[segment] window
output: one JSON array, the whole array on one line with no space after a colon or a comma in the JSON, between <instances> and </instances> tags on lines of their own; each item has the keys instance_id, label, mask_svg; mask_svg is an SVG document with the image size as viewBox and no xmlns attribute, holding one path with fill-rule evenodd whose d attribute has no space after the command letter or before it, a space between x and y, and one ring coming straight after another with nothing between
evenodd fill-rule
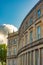
<instances>
[{"instance_id":1,"label":"window","mask_svg":"<svg viewBox=\"0 0 43 65\"><path fill-rule=\"evenodd\" d=\"M32 50L31 55L31 63L29 64L34 65L34 52Z\"/></svg>"},{"instance_id":2,"label":"window","mask_svg":"<svg viewBox=\"0 0 43 65\"><path fill-rule=\"evenodd\" d=\"M28 27L28 22L26 22L25 27L25 31Z\"/></svg>"},{"instance_id":3,"label":"window","mask_svg":"<svg viewBox=\"0 0 43 65\"><path fill-rule=\"evenodd\" d=\"M41 60L41 65L43 65L43 48L42 48L40 53L41 55L41 56L40 60L41 58L40 62Z\"/></svg>"},{"instance_id":4,"label":"window","mask_svg":"<svg viewBox=\"0 0 43 65\"><path fill-rule=\"evenodd\" d=\"M14 48L14 55L16 55L16 48Z\"/></svg>"},{"instance_id":5,"label":"window","mask_svg":"<svg viewBox=\"0 0 43 65\"><path fill-rule=\"evenodd\" d=\"M27 65L27 52L26 55L26 63L25 64Z\"/></svg>"},{"instance_id":6,"label":"window","mask_svg":"<svg viewBox=\"0 0 43 65\"><path fill-rule=\"evenodd\" d=\"M12 40L10 40L10 44L12 44Z\"/></svg>"},{"instance_id":7,"label":"window","mask_svg":"<svg viewBox=\"0 0 43 65\"><path fill-rule=\"evenodd\" d=\"M23 61L23 65L25 65L25 56L24 54L22 58L24 59L22 59Z\"/></svg>"},{"instance_id":8,"label":"window","mask_svg":"<svg viewBox=\"0 0 43 65\"><path fill-rule=\"evenodd\" d=\"M28 65L30 65L30 52L28 52Z\"/></svg>"},{"instance_id":9,"label":"window","mask_svg":"<svg viewBox=\"0 0 43 65\"><path fill-rule=\"evenodd\" d=\"M14 58L12 61L12 65L16 65L14 63Z\"/></svg>"},{"instance_id":10,"label":"window","mask_svg":"<svg viewBox=\"0 0 43 65\"><path fill-rule=\"evenodd\" d=\"M29 24L31 25L33 22L33 18L31 16Z\"/></svg>"},{"instance_id":11,"label":"window","mask_svg":"<svg viewBox=\"0 0 43 65\"><path fill-rule=\"evenodd\" d=\"M10 65L10 60L8 60L8 65Z\"/></svg>"},{"instance_id":12,"label":"window","mask_svg":"<svg viewBox=\"0 0 43 65\"><path fill-rule=\"evenodd\" d=\"M24 62L23 60L24 64L22 65L27 65L27 53L26 52L23 56L24 58Z\"/></svg>"},{"instance_id":13,"label":"window","mask_svg":"<svg viewBox=\"0 0 43 65\"><path fill-rule=\"evenodd\" d=\"M14 44L16 44L16 39L14 39Z\"/></svg>"},{"instance_id":14,"label":"window","mask_svg":"<svg viewBox=\"0 0 43 65\"><path fill-rule=\"evenodd\" d=\"M25 40L26 42L24 43L28 44L28 35L26 33Z\"/></svg>"},{"instance_id":15,"label":"window","mask_svg":"<svg viewBox=\"0 0 43 65\"><path fill-rule=\"evenodd\" d=\"M39 8L38 13L38 19L41 15L41 10Z\"/></svg>"},{"instance_id":16,"label":"window","mask_svg":"<svg viewBox=\"0 0 43 65\"><path fill-rule=\"evenodd\" d=\"M11 51L9 50L8 49L7 55L10 56L11 55Z\"/></svg>"},{"instance_id":17,"label":"window","mask_svg":"<svg viewBox=\"0 0 43 65\"><path fill-rule=\"evenodd\" d=\"M33 36L32 38L33 31L31 31L30 34L30 44L33 40Z\"/></svg>"},{"instance_id":18,"label":"window","mask_svg":"<svg viewBox=\"0 0 43 65\"><path fill-rule=\"evenodd\" d=\"M37 49L35 52L35 65L39 65L39 51Z\"/></svg>"},{"instance_id":19,"label":"window","mask_svg":"<svg viewBox=\"0 0 43 65\"><path fill-rule=\"evenodd\" d=\"M24 36L22 39L22 48L24 45Z\"/></svg>"},{"instance_id":20,"label":"window","mask_svg":"<svg viewBox=\"0 0 43 65\"><path fill-rule=\"evenodd\" d=\"M18 40L14 39L13 38L13 42L12 40L13 44L16 44L16 41Z\"/></svg>"},{"instance_id":21,"label":"window","mask_svg":"<svg viewBox=\"0 0 43 65\"><path fill-rule=\"evenodd\" d=\"M37 39L40 39L41 33L41 29L39 25L37 28Z\"/></svg>"},{"instance_id":22,"label":"window","mask_svg":"<svg viewBox=\"0 0 43 65\"><path fill-rule=\"evenodd\" d=\"M21 55L20 61L20 65L22 65L22 57Z\"/></svg>"}]
</instances>

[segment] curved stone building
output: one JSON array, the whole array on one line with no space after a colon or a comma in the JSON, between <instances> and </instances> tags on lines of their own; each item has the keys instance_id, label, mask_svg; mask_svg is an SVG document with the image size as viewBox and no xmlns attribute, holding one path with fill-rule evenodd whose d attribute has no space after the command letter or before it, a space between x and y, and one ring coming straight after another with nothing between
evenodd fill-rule
<instances>
[{"instance_id":1,"label":"curved stone building","mask_svg":"<svg viewBox=\"0 0 43 65\"><path fill-rule=\"evenodd\" d=\"M15 58L14 63L16 59L17 62L17 65L39 65L43 65L43 0L40 0L31 10L27 15L23 21L18 31L17 40L18 38L17 49L17 53L16 58L14 57L13 56L14 60ZM9 64L12 65L16 65L16 64ZM8 46L9 48L10 43ZM14 46L13 44L12 48ZM8 39L9 41L9 36ZM11 51L11 46L10 49ZM8 56L7 58L9 58ZM9 65L8 63L7 65ZM15 36L14 35L14 37L15 37ZM11 37L10 36L10 38L11 38ZM12 37L12 39L13 39L13 38ZM12 51L11 52L12 54ZM10 58L11 58L11 57L10 56Z\"/></svg>"},{"instance_id":2,"label":"curved stone building","mask_svg":"<svg viewBox=\"0 0 43 65\"><path fill-rule=\"evenodd\" d=\"M19 29L19 40L18 47L19 45L18 50L18 65L43 65L43 0L40 0L32 9L25 18L22 23Z\"/></svg>"}]
</instances>

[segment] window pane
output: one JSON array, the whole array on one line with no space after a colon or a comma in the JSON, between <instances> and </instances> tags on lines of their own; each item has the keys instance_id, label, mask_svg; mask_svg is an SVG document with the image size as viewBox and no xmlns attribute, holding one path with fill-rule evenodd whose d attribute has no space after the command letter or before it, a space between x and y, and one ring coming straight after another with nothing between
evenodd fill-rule
<instances>
[{"instance_id":1,"label":"window pane","mask_svg":"<svg viewBox=\"0 0 43 65\"><path fill-rule=\"evenodd\" d=\"M31 65L33 65L33 64L34 60L33 62L34 55L32 50L31 55Z\"/></svg>"},{"instance_id":2,"label":"window pane","mask_svg":"<svg viewBox=\"0 0 43 65\"><path fill-rule=\"evenodd\" d=\"M31 25L33 22L33 18L31 16L29 24Z\"/></svg>"},{"instance_id":3,"label":"window pane","mask_svg":"<svg viewBox=\"0 0 43 65\"><path fill-rule=\"evenodd\" d=\"M23 62L22 60L23 64L21 65L24 65L24 54L22 58Z\"/></svg>"},{"instance_id":4,"label":"window pane","mask_svg":"<svg viewBox=\"0 0 43 65\"><path fill-rule=\"evenodd\" d=\"M30 35L30 44L33 40L32 35L33 32L31 30Z\"/></svg>"},{"instance_id":5,"label":"window pane","mask_svg":"<svg viewBox=\"0 0 43 65\"><path fill-rule=\"evenodd\" d=\"M16 55L16 48L14 48L14 55Z\"/></svg>"},{"instance_id":6,"label":"window pane","mask_svg":"<svg viewBox=\"0 0 43 65\"><path fill-rule=\"evenodd\" d=\"M41 30L39 25L37 28L37 39L41 39L40 38L41 32L40 34Z\"/></svg>"},{"instance_id":7,"label":"window pane","mask_svg":"<svg viewBox=\"0 0 43 65\"><path fill-rule=\"evenodd\" d=\"M9 49L8 54L9 57L11 55L11 51Z\"/></svg>"},{"instance_id":8,"label":"window pane","mask_svg":"<svg viewBox=\"0 0 43 65\"><path fill-rule=\"evenodd\" d=\"M35 65L39 65L39 51L37 49L35 52Z\"/></svg>"},{"instance_id":9,"label":"window pane","mask_svg":"<svg viewBox=\"0 0 43 65\"><path fill-rule=\"evenodd\" d=\"M10 65L10 60L8 60L8 65Z\"/></svg>"},{"instance_id":10,"label":"window pane","mask_svg":"<svg viewBox=\"0 0 43 65\"><path fill-rule=\"evenodd\" d=\"M25 27L25 31L28 27L28 22L26 22Z\"/></svg>"},{"instance_id":11,"label":"window pane","mask_svg":"<svg viewBox=\"0 0 43 65\"><path fill-rule=\"evenodd\" d=\"M15 39L14 39L14 43L15 45L17 40Z\"/></svg>"},{"instance_id":12,"label":"window pane","mask_svg":"<svg viewBox=\"0 0 43 65\"><path fill-rule=\"evenodd\" d=\"M40 62L41 60L41 65L43 65L43 47L41 50L41 59Z\"/></svg>"},{"instance_id":13,"label":"window pane","mask_svg":"<svg viewBox=\"0 0 43 65\"><path fill-rule=\"evenodd\" d=\"M12 60L12 65L14 65L14 60Z\"/></svg>"},{"instance_id":14,"label":"window pane","mask_svg":"<svg viewBox=\"0 0 43 65\"><path fill-rule=\"evenodd\" d=\"M28 35L26 33L25 40L26 42L24 43L28 44Z\"/></svg>"},{"instance_id":15,"label":"window pane","mask_svg":"<svg viewBox=\"0 0 43 65\"><path fill-rule=\"evenodd\" d=\"M30 65L30 51L28 54L28 65Z\"/></svg>"},{"instance_id":16,"label":"window pane","mask_svg":"<svg viewBox=\"0 0 43 65\"><path fill-rule=\"evenodd\" d=\"M41 13L40 8L38 11L38 19L40 17Z\"/></svg>"}]
</instances>

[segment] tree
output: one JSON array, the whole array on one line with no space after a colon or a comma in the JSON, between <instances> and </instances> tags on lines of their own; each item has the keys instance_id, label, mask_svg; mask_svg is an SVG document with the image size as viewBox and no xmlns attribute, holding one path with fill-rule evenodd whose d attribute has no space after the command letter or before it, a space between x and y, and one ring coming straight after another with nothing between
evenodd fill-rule
<instances>
[{"instance_id":1,"label":"tree","mask_svg":"<svg viewBox=\"0 0 43 65\"><path fill-rule=\"evenodd\" d=\"M0 60L2 64L3 65L3 62L7 62L6 61L7 49L6 44L0 44Z\"/></svg>"}]
</instances>

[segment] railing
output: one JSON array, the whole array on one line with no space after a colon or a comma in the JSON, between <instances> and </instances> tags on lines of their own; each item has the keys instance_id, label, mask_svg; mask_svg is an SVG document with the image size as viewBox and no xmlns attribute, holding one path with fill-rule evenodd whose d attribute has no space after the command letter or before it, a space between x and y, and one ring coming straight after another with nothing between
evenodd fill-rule
<instances>
[{"instance_id":1,"label":"railing","mask_svg":"<svg viewBox=\"0 0 43 65\"><path fill-rule=\"evenodd\" d=\"M43 44L43 38L40 39L28 44L20 49L19 51L18 49L18 55L24 51L33 47Z\"/></svg>"}]
</instances>

